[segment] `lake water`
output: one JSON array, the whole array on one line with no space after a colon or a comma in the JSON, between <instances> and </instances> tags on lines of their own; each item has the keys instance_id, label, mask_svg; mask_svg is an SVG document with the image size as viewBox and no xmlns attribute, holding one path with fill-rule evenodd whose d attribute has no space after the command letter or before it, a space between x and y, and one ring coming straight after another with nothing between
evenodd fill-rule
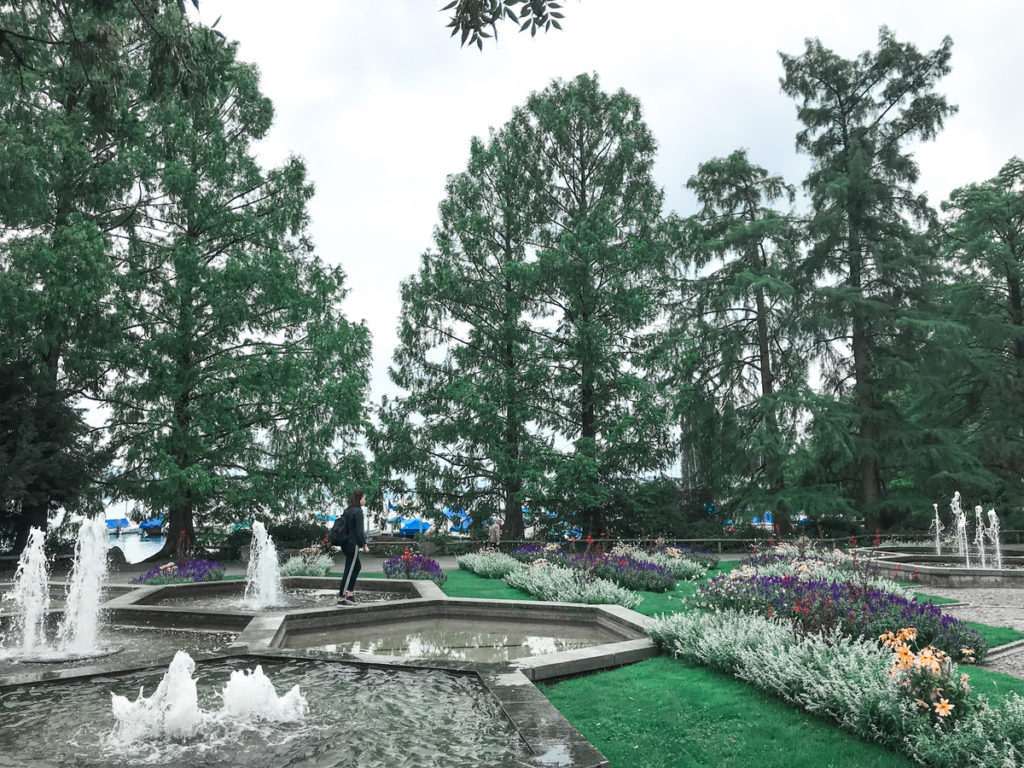
<instances>
[{"instance_id":1,"label":"lake water","mask_svg":"<svg viewBox=\"0 0 1024 768\"><path fill-rule=\"evenodd\" d=\"M121 548L128 563L137 563L156 553L163 547L166 537L156 537L142 536L138 534L125 534L119 537L108 536L110 546Z\"/></svg>"}]
</instances>

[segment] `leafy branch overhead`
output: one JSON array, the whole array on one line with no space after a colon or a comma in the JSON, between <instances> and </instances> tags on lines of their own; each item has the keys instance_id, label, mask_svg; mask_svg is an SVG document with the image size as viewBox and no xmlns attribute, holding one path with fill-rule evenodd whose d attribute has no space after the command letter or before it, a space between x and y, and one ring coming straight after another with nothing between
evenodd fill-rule
<instances>
[{"instance_id":1,"label":"leafy branch overhead","mask_svg":"<svg viewBox=\"0 0 1024 768\"><path fill-rule=\"evenodd\" d=\"M453 11L447 27L452 29L451 36L461 35L461 45L474 44L482 51L484 39L497 38L497 24L505 19L519 25L521 32L529 30L532 37L540 28L546 32L552 27L561 30L560 20L563 16L560 3L549 0L452 0L441 12Z\"/></svg>"}]
</instances>

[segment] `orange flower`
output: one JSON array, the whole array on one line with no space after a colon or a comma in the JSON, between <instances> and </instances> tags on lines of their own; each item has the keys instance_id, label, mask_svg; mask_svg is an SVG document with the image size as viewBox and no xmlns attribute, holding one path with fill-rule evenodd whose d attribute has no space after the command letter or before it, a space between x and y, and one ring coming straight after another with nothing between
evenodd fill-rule
<instances>
[{"instance_id":1,"label":"orange flower","mask_svg":"<svg viewBox=\"0 0 1024 768\"><path fill-rule=\"evenodd\" d=\"M950 704L947 699L944 698L934 705L936 713L941 717L946 717L950 715L954 705Z\"/></svg>"}]
</instances>

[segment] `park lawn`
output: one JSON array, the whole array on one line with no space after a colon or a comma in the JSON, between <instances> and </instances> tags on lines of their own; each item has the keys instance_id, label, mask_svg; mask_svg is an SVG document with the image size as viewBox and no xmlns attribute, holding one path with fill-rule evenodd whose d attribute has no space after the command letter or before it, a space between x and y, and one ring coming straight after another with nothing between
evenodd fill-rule
<instances>
[{"instance_id":1,"label":"park lawn","mask_svg":"<svg viewBox=\"0 0 1024 768\"><path fill-rule=\"evenodd\" d=\"M1024 639L1024 633L1010 627L1004 626L999 627L968 621L962 622L969 628L978 631L985 639L988 643L990 648L994 648L1017 640Z\"/></svg>"},{"instance_id":2,"label":"park lawn","mask_svg":"<svg viewBox=\"0 0 1024 768\"><path fill-rule=\"evenodd\" d=\"M567 718L615 766L643 766L647 768L696 768L706 766L745 768L753 764L761 768L849 768L854 765L881 768L911 765L907 760L878 745L867 743L827 722L793 708L723 673L661 656L633 665L538 687Z\"/></svg>"},{"instance_id":3,"label":"park lawn","mask_svg":"<svg viewBox=\"0 0 1024 768\"><path fill-rule=\"evenodd\" d=\"M930 602L937 606L959 602L952 598L931 595L919 592L914 592L914 595L918 603L926 603ZM910 584L902 584L900 585L912 589L914 585Z\"/></svg>"}]
</instances>

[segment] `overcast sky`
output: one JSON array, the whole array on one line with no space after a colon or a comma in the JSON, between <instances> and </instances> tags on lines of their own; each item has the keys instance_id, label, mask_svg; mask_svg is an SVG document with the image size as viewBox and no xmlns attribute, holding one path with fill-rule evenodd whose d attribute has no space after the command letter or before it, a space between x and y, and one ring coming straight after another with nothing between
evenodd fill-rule
<instances>
[{"instance_id":1,"label":"overcast sky","mask_svg":"<svg viewBox=\"0 0 1024 768\"><path fill-rule=\"evenodd\" d=\"M312 235L324 260L342 265L348 276L347 317L366 321L373 334L373 400L393 390L385 375L396 341L400 282L417 270L420 256L429 247L447 175L464 170L471 138L503 124L532 91L542 90L551 80L596 71L606 92L623 88L638 97L659 147L654 176L665 191L666 211L693 214L693 202L683 187L700 162L746 147L752 161L798 185L807 171L807 159L795 152L795 103L780 93L780 51L799 55L810 36L847 58L875 47L881 24L924 51L935 49L947 33L954 39L952 72L939 87L960 109L936 140L917 149L923 190L935 206L958 186L991 178L1011 156L1024 154L1024 45L1024 4L1011 0L980 2L926 1L874 2L685 2L681 0L565 0L563 30L531 37L512 26L499 27L499 43L463 49L448 34L442 0L200 0L200 18L240 43L240 57L260 66L263 92L275 103L276 123L258 151L265 165L277 164L291 152L304 158L317 191L310 207Z\"/></svg>"}]
</instances>

